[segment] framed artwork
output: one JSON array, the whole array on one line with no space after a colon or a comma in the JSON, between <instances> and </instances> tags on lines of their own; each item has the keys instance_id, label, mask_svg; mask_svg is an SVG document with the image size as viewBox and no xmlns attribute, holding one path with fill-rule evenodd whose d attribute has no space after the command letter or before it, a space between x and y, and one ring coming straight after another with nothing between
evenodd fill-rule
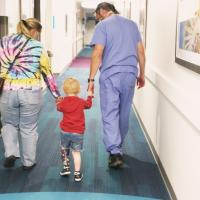
<instances>
[{"instance_id":1,"label":"framed artwork","mask_svg":"<svg viewBox=\"0 0 200 200\"><path fill-rule=\"evenodd\" d=\"M142 40L146 48L146 38L147 22L147 0L140 0L139 3L139 27L140 33L141 31Z\"/></svg>"},{"instance_id":2,"label":"framed artwork","mask_svg":"<svg viewBox=\"0 0 200 200\"><path fill-rule=\"evenodd\" d=\"M176 39L175 58L175 62L176 62L181 65L198 73L200 73L200 0L178 0L177 16L176 29Z\"/></svg>"}]
</instances>

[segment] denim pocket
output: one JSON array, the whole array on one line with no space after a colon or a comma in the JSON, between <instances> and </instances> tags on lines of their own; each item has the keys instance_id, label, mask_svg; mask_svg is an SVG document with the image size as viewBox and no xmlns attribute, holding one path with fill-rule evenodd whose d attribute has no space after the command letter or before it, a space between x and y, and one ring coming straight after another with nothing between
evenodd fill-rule
<instances>
[{"instance_id":1,"label":"denim pocket","mask_svg":"<svg viewBox=\"0 0 200 200\"><path fill-rule=\"evenodd\" d=\"M27 99L29 104L40 104L41 103L42 95L42 91L40 90L28 90L26 91L27 95Z\"/></svg>"},{"instance_id":2,"label":"denim pocket","mask_svg":"<svg viewBox=\"0 0 200 200\"><path fill-rule=\"evenodd\" d=\"M9 99L10 91L3 91L0 97L0 102L3 103L7 103Z\"/></svg>"}]
</instances>

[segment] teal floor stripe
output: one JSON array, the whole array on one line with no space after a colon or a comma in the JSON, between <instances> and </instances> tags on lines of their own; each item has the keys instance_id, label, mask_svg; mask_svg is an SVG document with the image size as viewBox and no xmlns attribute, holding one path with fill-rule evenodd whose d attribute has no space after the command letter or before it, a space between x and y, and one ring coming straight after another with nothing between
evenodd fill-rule
<instances>
[{"instance_id":1,"label":"teal floor stripe","mask_svg":"<svg viewBox=\"0 0 200 200\"><path fill-rule=\"evenodd\" d=\"M55 193L50 192L44 193L45 192L42 192L38 193L28 193L6 194L0 195L0 200L63 200L76 200L74 199L83 200L158 200L154 198L146 198L134 196L122 195L105 194L101 193L84 193L62 192L53 192Z\"/></svg>"},{"instance_id":2,"label":"teal floor stripe","mask_svg":"<svg viewBox=\"0 0 200 200\"><path fill-rule=\"evenodd\" d=\"M92 49L93 48L87 47L85 48L79 53L77 57L81 57L90 58L91 57Z\"/></svg>"}]
</instances>

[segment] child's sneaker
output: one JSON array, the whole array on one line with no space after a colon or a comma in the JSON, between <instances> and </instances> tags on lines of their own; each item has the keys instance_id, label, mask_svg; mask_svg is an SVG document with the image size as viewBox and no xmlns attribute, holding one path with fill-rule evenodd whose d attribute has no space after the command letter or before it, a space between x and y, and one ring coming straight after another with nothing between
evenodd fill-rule
<instances>
[{"instance_id":1,"label":"child's sneaker","mask_svg":"<svg viewBox=\"0 0 200 200\"><path fill-rule=\"evenodd\" d=\"M83 174L79 171L75 171L74 174L74 179L76 182L80 182L83 178Z\"/></svg>"},{"instance_id":2,"label":"child's sneaker","mask_svg":"<svg viewBox=\"0 0 200 200\"><path fill-rule=\"evenodd\" d=\"M71 173L70 168L70 162L68 158L66 162L64 162L64 165L62 171L60 173L61 176L69 175Z\"/></svg>"},{"instance_id":3,"label":"child's sneaker","mask_svg":"<svg viewBox=\"0 0 200 200\"><path fill-rule=\"evenodd\" d=\"M61 176L69 175L71 173L70 168L69 166L64 166L61 172L60 173Z\"/></svg>"}]
</instances>

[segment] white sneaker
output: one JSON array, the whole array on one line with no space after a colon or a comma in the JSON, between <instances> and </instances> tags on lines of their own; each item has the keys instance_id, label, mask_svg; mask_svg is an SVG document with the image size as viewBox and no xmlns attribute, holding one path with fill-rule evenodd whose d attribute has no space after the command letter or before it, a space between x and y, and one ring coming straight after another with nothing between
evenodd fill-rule
<instances>
[{"instance_id":1,"label":"white sneaker","mask_svg":"<svg viewBox=\"0 0 200 200\"><path fill-rule=\"evenodd\" d=\"M83 178L83 174L79 171L75 171L74 174L74 179L76 182L80 182Z\"/></svg>"},{"instance_id":2,"label":"white sneaker","mask_svg":"<svg viewBox=\"0 0 200 200\"><path fill-rule=\"evenodd\" d=\"M69 166L64 165L64 166L61 172L60 173L61 176L69 175L71 173L70 168Z\"/></svg>"}]
</instances>

